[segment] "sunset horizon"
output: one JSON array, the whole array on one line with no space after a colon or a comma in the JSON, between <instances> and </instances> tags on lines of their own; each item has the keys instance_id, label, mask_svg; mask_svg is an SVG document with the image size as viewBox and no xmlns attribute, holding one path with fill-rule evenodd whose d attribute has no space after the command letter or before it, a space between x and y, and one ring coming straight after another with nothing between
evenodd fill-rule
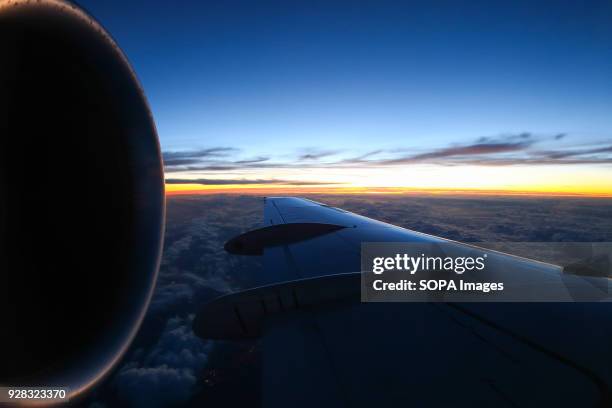
<instances>
[{"instance_id":1,"label":"sunset horizon","mask_svg":"<svg viewBox=\"0 0 612 408\"><path fill-rule=\"evenodd\" d=\"M232 185L220 186L208 186L196 184L166 184L166 196L190 195L238 194L243 195L289 195L294 196L314 194L329 195L408 195L441 196L511 196L534 197L573 197L596 198L612 198L612 192L604 190L586 191L540 190L509 190L473 189L437 189L433 188L425 189L382 187L318 187L304 188L278 185L274 187L263 185L237 186Z\"/></svg>"},{"instance_id":2,"label":"sunset horizon","mask_svg":"<svg viewBox=\"0 0 612 408\"><path fill-rule=\"evenodd\" d=\"M169 193L182 191L213 192L267 190L301 192L324 188L328 191L412 190L459 191L608 196L612 193L612 123L609 75L612 56L606 11L567 4L551 8L543 4L450 5L379 3L350 7L334 2L322 4L279 7L270 4L210 7L199 3L189 12L172 10L143 16L136 21L109 13L113 6L94 6L131 59L146 91L159 133ZM181 29L155 30L170 25ZM157 44L153 54L149 44Z\"/></svg>"}]
</instances>

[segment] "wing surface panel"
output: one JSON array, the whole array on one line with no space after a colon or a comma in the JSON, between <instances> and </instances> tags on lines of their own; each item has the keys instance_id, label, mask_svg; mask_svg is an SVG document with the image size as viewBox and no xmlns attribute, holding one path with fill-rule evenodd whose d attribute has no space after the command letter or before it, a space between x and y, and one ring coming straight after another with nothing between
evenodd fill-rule
<instances>
[{"instance_id":1,"label":"wing surface panel","mask_svg":"<svg viewBox=\"0 0 612 408\"><path fill-rule=\"evenodd\" d=\"M391 407L402 406L435 407L442 406L465 407L485 406L514 407L567 406L609 406L611 402L609 386L612 382L612 306L608 303L555 304L549 303L360 303L355 300L341 300L334 303L299 305L289 311L272 315L264 321L261 339L264 352L263 383L264 407ZM453 242L402 228L308 200L289 197L272 197L265 200L264 224L319 223L343 226L331 233L264 249L264 284L273 285L264 292L274 291L274 284L360 270L360 251L362 242ZM539 271L554 276L559 270L520 259L509 258L510 264L523 265L524 273ZM591 342L577 341L587 333ZM315 291L314 280L308 287Z\"/></svg>"}]
</instances>

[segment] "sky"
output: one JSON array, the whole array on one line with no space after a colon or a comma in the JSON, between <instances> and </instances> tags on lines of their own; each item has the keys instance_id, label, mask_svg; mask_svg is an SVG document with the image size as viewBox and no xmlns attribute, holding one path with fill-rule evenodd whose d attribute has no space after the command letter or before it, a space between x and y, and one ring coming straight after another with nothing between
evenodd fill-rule
<instances>
[{"instance_id":1,"label":"sky","mask_svg":"<svg viewBox=\"0 0 612 408\"><path fill-rule=\"evenodd\" d=\"M399 191L413 190L612 194L612 2L451 2L369 2L151 1L83 0L79 2L107 28L127 55L145 89L157 125L165 161L168 191L286 190Z\"/></svg>"}]
</instances>

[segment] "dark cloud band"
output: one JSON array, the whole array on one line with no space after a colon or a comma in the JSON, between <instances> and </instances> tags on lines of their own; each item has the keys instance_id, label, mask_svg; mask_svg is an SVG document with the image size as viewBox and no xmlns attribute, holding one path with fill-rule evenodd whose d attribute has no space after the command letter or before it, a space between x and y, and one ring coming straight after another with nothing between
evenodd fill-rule
<instances>
[{"instance_id":1,"label":"dark cloud band","mask_svg":"<svg viewBox=\"0 0 612 408\"><path fill-rule=\"evenodd\" d=\"M166 173L189 172L227 172L262 169L357 168L366 168L396 166L416 164L431 164L445 166L474 165L485 166L549 165L612 164L612 142L576 147L559 146L548 150L538 150L533 147L539 143L546 142L558 145L564 143L567 136L564 132L547 136L540 136L527 132L520 133L478 138L475 142L468 144L456 144L426 151L409 151L405 149L385 150L375 150L350 158L340 158L323 162L319 160L337 155L341 151L308 149L298 154L293 161L274 161L269 157L263 156L246 159L235 159L231 157L240 150L229 147L217 147L186 152L169 152L164 154ZM215 185L230 184L297 184L286 180L227 180L206 179L201 184ZM303 185L314 185L322 183L307 182Z\"/></svg>"},{"instance_id":2,"label":"dark cloud band","mask_svg":"<svg viewBox=\"0 0 612 408\"><path fill-rule=\"evenodd\" d=\"M339 183L334 183L311 181L297 181L291 180L269 179L203 179L167 179L165 184L194 184L218 186L223 185L256 185L260 184L273 185L308 186L311 185L334 185Z\"/></svg>"}]
</instances>

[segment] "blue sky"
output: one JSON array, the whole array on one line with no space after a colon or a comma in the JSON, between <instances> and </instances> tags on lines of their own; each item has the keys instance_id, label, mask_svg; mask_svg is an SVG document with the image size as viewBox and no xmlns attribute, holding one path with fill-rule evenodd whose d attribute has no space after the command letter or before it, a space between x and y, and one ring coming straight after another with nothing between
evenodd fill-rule
<instances>
[{"instance_id":1,"label":"blue sky","mask_svg":"<svg viewBox=\"0 0 612 408\"><path fill-rule=\"evenodd\" d=\"M409 151L415 154L461 145L471 145L485 137L501 142L502 138L527 132L539 140L528 148L544 151L588 145L592 150L610 145L612 124L612 2L469 2L303 2L199 2L113 1L80 1L112 33L134 66L148 96L155 117L163 150L175 152L221 147L236 149L224 157L233 162L266 157L268 163L300 163L299 157L309 153L334 152L334 163L382 149L381 156L370 156L378 161ZM245 169L238 173L223 173L223 177L271 177ZM183 173L183 177L211 176L210 171ZM598 166L610 156L598 154ZM553 136L564 133L563 144Z\"/></svg>"}]
</instances>

